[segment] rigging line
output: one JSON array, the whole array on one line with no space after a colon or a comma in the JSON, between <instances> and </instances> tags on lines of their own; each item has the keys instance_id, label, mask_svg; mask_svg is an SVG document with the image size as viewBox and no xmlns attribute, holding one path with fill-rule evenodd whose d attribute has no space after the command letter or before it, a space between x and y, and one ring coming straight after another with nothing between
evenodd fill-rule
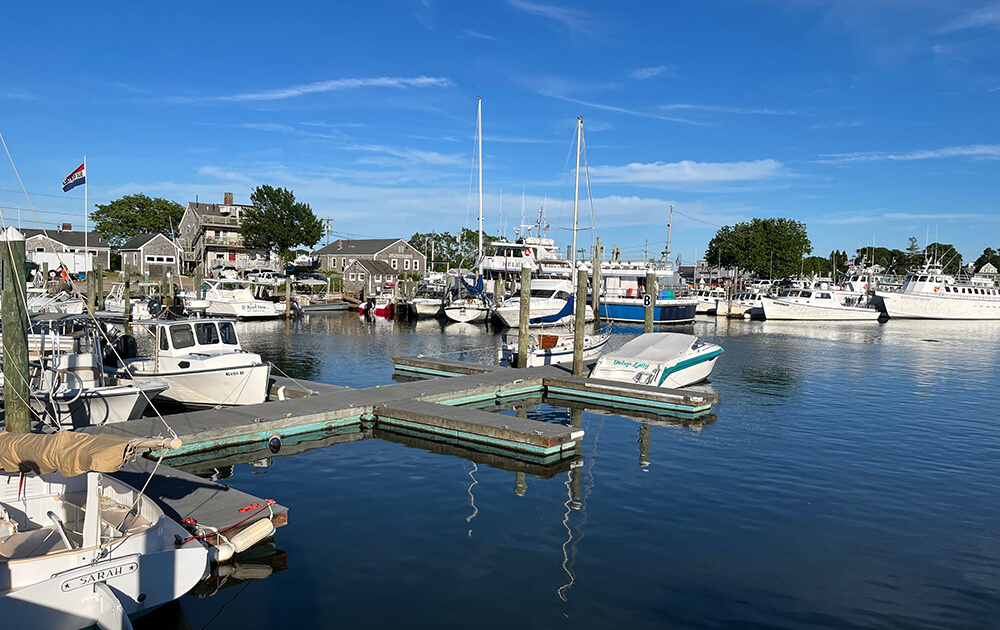
<instances>
[{"instance_id":1,"label":"rigging line","mask_svg":"<svg viewBox=\"0 0 1000 630\"><path fill-rule=\"evenodd\" d=\"M471 207L471 197L476 165L477 151L482 151L479 145L478 138L481 132L480 126L481 122L477 115L476 132L473 141L474 144L472 156L472 161L470 165L470 174L467 198L467 205L465 221L463 230L468 228L469 215ZM459 243L461 243L461 231L459 234Z\"/></svg>"},{"instance_id":2,"label":"rigging line","mask_svg":"<svg viewBox=\"0 0 1000 630\"><path fill-rule=\"evenodd\" d=\"M707 221L694 217L690 216L678 211L675 208L674 213L675 215L679 215L689 219L715 227L721 228L725 226L723 226Z\"/></svg>"},{"instance_id":3,"label":"rigging line","mask_svg":"<svg viewBox=\"0 0 1000 630\"><path fill-rule=\"evenodd\" d=\"M582 144L583 144L583 153L586 177L587 188L592 218L592 225L593 227L595 240L591 242L596 246L596 217L594 207L594 202L592 194L591 183L589 172L589 164L587 161L586 142L584 137Z\"/></svg>"}]
</instances>

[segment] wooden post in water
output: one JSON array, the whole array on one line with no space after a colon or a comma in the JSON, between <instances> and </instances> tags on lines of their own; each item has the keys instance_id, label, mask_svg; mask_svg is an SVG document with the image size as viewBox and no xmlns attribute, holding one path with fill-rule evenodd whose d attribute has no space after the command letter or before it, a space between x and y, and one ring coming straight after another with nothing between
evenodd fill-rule
<instances>
[{"instance_id":1,"label":"wooden post in water","mask_svg":"<svg viewBox=\"0 0 1000 630\"><path fill-rule=\"evenodd\" d=\"M48 262L43 262L42 267L42 288L48 289L48 277L49 267Z\"/></svg>"},{"instance_id":2,"label":"wooden post in water","mask_svg":"<svg viewBox=\"0 0 1000 630\"><path fill-rule=\"evenodd\" d=\"M131 329L130 323L131 321L130 287L130 281L131 271L128 263L123 260L122 263L122 268L124 284L123 291L123 300L125 323L125 333L130 335Z\"/></svg>"},{"instance_id":3,"label":"wooden post in water","mask_svg":"<svg viewBox=\"0 0 1000 630\"><path fill-rule=\"evenodd\" d=\"M592 303L594 318L594 331L596 335L600 330L600 294L602 281L601 274L601 262L602 258L601 247L601 239L597 236L594 251L593 262Z\"/></svg>"},{"instance_id":4,"label":"wooden post in water","mask_svg":"<svg viewBox=\"0 0 1000 630\"><path fill-rule=\"evenodd\" d=\"M173 306L175 302L175 289L173 280L172 273L168 272L167 274L168 292L167 296L168 296L170 306Z\"/></svg>"},{"instance_id":5,"label":"wooden post in water","mask_svg":"<svg viewBox=\"0 0 1000 630\"><path fill-rule=\"evenodd\" d=\"M518 358L516 367L521 368L527 367L527 352L529 336L529 323L530 315L529 306L530 296L531 274L532 268L529 262L522 265L521 278L519 313L518 342Z\"/></svg>"},{"instance_id":6,"label":"wooden post in water","mask_svg":"<svg viewBox=\"0 0 1000 630\"><path fill-rule=\"evenodd\" d=\"M290 319L291 315L291 283L290 279L286 277L285 284L285 315L286 319Z\"/></svg>"},{"instance_id":7,"label":"wooden post in water","mask_svg":"<svg viewBox=\"0 0 1000 630\"><path fill-rule=\"evenodd\" d=\"M201 274L201 270L200 266L195 269L194 276L194 285L193 289L194 291L195 299L202 299L201 288L202 281Z\"/></svg>"},{"instance_id":8,"label":"wooden post in water","mask_svg":"<svg viewBox=\"0 0 1000 630\"><path fill-rule=\"evenodd\" d=\"M653 326L656 301L656 280L655 273L651 272L647 272L646 277L646 282L644 300L645 311L644 332L649 333L653 332Z\"/></svg>"},{"instance_id":9,"label":"wooden post in water","mask_svg":"<svg viewBox=\"0 0 1000 630\"><path fill-rule=\"evenodd\" d=\"M4 388L5 414L5 428L9 433L30 433L30 422L27 333L28 329L26 282L24 269L25 263L25 236L12 226L0 231L0 262L2 266L2 296L0 302L3 332L2 336Z\"/></svg>"},{"instance_id":10,"label":"wooden post in water","mask_svg":"<svg viewBox=\"0 0 1000 630\"><path fill-rule=\"evenodd\" d=\"M100 311L104 311L104 292L103 288L104 280L104 268L98 265L96 272L95 284L96 300L96 309Z\"/></svg>"},{"instance_id":11,"label":"wooden post in water","mask_svg":"<svg viewBox=\"0 0 1000 630\"><path fill-rule=\"evenodd\" d=\"M96 295L96 279L93 272L89 272L86 276L87 309L88 314L94 315L95 312Z\"/></svg>"},{"instance_id":12,"label":"wooden post in water","mask_svg":"<svg viewBox=\"0 0 1000 630\"><path fill-rule=\"evenodd\" d=\"M573 359L573 375L579 377L583 377L583 358L585 325L587 282L588 273L584 267L577 270L577 286L575 310L574 344Z\"/></svg>"}]
</instances>

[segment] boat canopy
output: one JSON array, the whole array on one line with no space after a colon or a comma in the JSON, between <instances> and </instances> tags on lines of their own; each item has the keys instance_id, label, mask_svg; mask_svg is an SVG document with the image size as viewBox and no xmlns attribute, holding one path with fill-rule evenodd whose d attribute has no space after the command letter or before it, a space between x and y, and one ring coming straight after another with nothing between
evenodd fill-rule
<instances>
[{"instance_id":1,"label":"boat canopy","mask_svg":"<svg viewBox=\"0 0 1000 630\"><path fill-rule=\"evenodd\" d=\"M117 471L123 464L134 457L136 450L130 439L108 435L92 435L67 431L61 431L54 434L18 434L1 431L0 436L0 468L5 472L33 472L40 475L58 472L65 477L71 477L93 471L108 473Z\"/></svg>"},{"instance_id":2,"label":"boat canopy","mask_svg":"<svg viewBox=\"0 0 1000 630\"><path fill-rule=\"evenodd\" d=\"M528 319L530 324L540 324L553 323L557 322L563 318L572 315L574 311L574 305L575 299L572 295L567 301L563 308L559 312L551 315Z\"/></svg>"},{"instance_id":3,"label":"boat canopy","mask_svg":"<svg viewBox=\"0 0 1000 630\"><path fill-rule=\"evenodd\" d=\"M679 333L645 333L628 342L617 350L605 355L605 360L610 362L616 359L630 361L652 363L652 364L673 362L683 355L699 341L698 336Z\"/></svg>"}]
</instances>

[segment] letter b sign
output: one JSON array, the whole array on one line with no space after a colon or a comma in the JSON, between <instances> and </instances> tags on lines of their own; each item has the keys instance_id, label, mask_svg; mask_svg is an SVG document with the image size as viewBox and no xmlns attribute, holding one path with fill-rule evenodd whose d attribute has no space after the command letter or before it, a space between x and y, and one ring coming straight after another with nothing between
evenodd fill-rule
<instances>
[{"instance_id":1,"label":"letter b sign","mask_svg":"<svg viewBox=\"0 0 1000 630\"><path fill-rule=\"evenodd\" d=\"M649 307L652 303L652 296L649 294L645 294L643 297L643 306L645 307Z\"/></svg>"}]
</instances>

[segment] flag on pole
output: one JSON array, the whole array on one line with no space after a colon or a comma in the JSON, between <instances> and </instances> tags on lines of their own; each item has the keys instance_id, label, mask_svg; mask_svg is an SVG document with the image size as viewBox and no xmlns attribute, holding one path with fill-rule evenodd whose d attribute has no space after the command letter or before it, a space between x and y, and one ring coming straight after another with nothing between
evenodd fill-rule
<instances>
[{"instance_id":1,"label":"flag on pole","mask_svg":"<svg viewBox=\"0 0 1000 630\"><path fill-rule=\"evenodd\" d=\"M81 164L80 166L64 179L62 186L63 191L67 192L77 186L86 183L86 173L85 164Z\"/></svg>"},{"instance_id":2,"label":"flag on pole","mask_svg":"<svg viewBox=\"0 0 1000 630\"><path fill-rule=\"evenodd\" d=\"M848 259L843 263L845 267L855 266L854 265L854 260Z\"/></svg>"},{"instance_id":3,"label":"flag on pole","mask_svg":"<svg viewBox=\"0 0 1000 630\"><path fill-rule=\"evenodd\" d=\"M549 231L551 227L550 224L546 224L542 229L542 231Z\"/></svg>"}]
</instances>

